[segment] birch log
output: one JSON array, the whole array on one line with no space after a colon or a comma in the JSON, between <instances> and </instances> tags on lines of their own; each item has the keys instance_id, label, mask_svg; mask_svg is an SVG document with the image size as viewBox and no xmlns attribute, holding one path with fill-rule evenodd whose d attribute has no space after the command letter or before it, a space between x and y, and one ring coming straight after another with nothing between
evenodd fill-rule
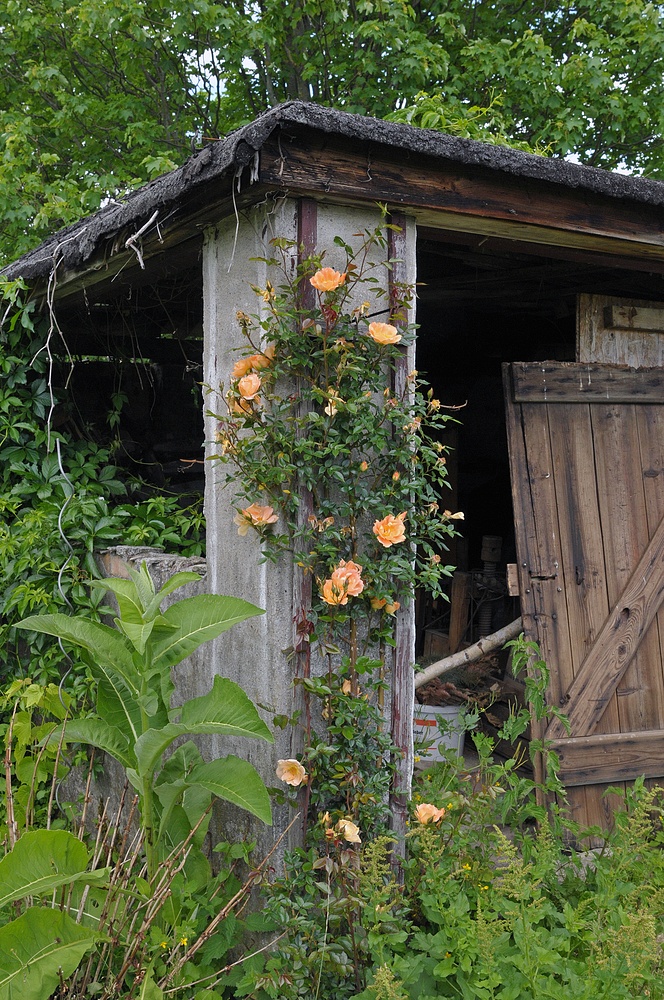
<instances>
[{"instance_id":1,"label":"birch log","mask_svg":"<svg viewBox=\"0 0 664 1000\"><path fill-rule=\"evenodd\" d=\"M445 658L436 661L415 675L415 689L418 689L434 678L464 666L479 659L483 656L502 646L508 641L514 638L521 632L523 627L522 618L518 618L498 631L482 638L474 644Z\"/></svg>"}]
</instances>

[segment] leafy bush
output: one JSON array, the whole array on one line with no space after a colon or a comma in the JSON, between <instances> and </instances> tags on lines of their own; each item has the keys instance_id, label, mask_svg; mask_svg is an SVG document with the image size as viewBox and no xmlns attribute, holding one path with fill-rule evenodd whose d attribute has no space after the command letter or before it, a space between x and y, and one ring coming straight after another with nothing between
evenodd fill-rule
<instances>
[{"instance_id":1,"label":"leafy bush","mask_svg":"<svg viewBox=\"0 0 664 1000\"><path fill-rule=\"evenodd\" d=\"M579 830L566 814L554 754L548 753L548 778L540 790L522 770L523 759L493 760L493 740L476 733L474 739L480 762L471 770L449 750L444 761L419 774L414 793L406 862L393 857L391 838L367 823L352 837L325 813L310 831L310 848L290 856L285 877L266 886L267 911L276 930L285 934L276 953L244 970L235 995L256 1000L292 1000L318 996L346 1000L430 1000L446 997L467 1000L612 1000L637 996L664 997L664 788L647 789L643 780L636 782L601 849L581 851L588 832ZM531 710L541 718L547 711L543 698L548 674L539 660L528 687ZM509 719L501 736L512 738L523 731L529 713L521 711ZM532 644L516 640L516 670L533 652ZM537 794L555 791L563 806L546 808L537 801Z\"/></svg>"},{"instance_id":2,"label":"leafy bush","mask_svg":"<svg viewBox=\"0 0 664 1000\"><path fill-rule=\"evenodd\" d=\"M6 699L15 705L6 733L5 838L11 849L0 863L0 909L14 903L14 914L0 914L0 1000L21 994L26 1000L44 1000L58 988L58 996L160 999L164 988L176 993L201 980L211 987L218 981L220 961L236 941L240 927L233 911L245 905L256 876L252 873L241 883L233 873L233 861L248 861L251 845L220 844L221 870L214 878L203 848L213 796L229 801L271 823L269 796L256 770L247 762L233 755L204 762L193 741L181 742L183 736L206 733L274 739L240 686L217 675L209 693L172 708L172 669L198 647L261 610L238 598L202 594L173 603L162 613L162 600L182 585L200 579L193 573L177 573L157 593L145 565L127 579L97 581L98 588L114 593L120 610L115 629L82 616L46 615L29 617L17 627L56 636L77 651L95 679L97 716L56 723L43 718L50 714L60 721L68 710L56 688L16 681ZM106 752L119 762L136 794L128 815L122 818L127 786L113 819L104 812L98 820L92 851L85 847L85 815L76 823L77 835L53 827L54 791L67 769L62 759L63 746L75 740ZM48 829L34 829L34 798L50 783L48 802L36 816Z\"/></svg>"},{"instance_id":3,"label":"leafy bush","mask_svg":"<svg viewBox=\"0 0 664 1000\"><path fill-rule=\"evenodd\" d=\"M130 502L136 483L114 464L111 450L92 441L68 439L51 426L58 396L53 387L53 357L45 348L49 335L44 323L34 324L34 304L21 281L9 282L0 278L0 645L0 678L28 677L37 684L60 683L65 674L65 688L84 705L91 678L79 663L71 664L54 638L42 634L27 647L14 626L27 614L67 612L73 608L98 618L103 593L88 588L87 580L101 576L92 552L119 543L163 547L184 555L200 555L204 550L204 524L199 504L183 508L177 497L157 495L136 503ZM110 425L117 417L117 409L108 414Z\"/></svg>"}]
</instances>

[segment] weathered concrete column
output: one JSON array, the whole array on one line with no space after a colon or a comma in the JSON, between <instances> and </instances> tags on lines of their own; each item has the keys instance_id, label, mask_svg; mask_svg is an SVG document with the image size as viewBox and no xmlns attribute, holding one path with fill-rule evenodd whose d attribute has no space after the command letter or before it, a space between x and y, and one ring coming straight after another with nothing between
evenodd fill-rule
<instances>
[{"instance_id":1,"label":"weathered concrete column","mask_svg":"<svg viewBox=\"0 0 664 1000\"><path fill-rule=\"evenodd\" d=\"M237 595L267 610L265 615L238 625L214 642L205 685L217 673L239 682L257 705L266 707L268 723L272 713L290 716L298 705L298 696L293 687L296 660L284 654L296 645L295 621L299 611L293 601L302 588L294 587L294 566L286 555L275 565L269 561L260 565L260 541L252 531L240 538L234 520L237 508L232 487L223 488L228 467L210 461L206 471L206 502L208 579L212 592ZM298 202L287 198L277 204L257 206L239 217L226 220L206 235L203 263L204 289L204 381L208 389L206 411L225 413L219 383L228 388L231 370L238 357L237 349L245 346L236 317L238 311L257 314L262 304L250 286L265 287L267 279L277 286L281 279L255 257L270 256L269 239L273 236L298 239ZM379 209L362 209L309 203L308 214L319 250L326 249L325 265L341 267L346 259L341 249L333 245L335 235L352 245L362 243L357 234L380 225ZM276 760L298 756L297 734L289 727L275 732L275 746L246 740L234 747L229 740L211 740L210 751L221 756L232 751L250 759L268 785L274 785ZM276 809L274 830L264 830L248 815L223 808L227 835L257 839L259 851L267 851L291 818L287 809ZM409 222L409 256L402 269L406 280L415 282L414 223ZM217 420L207 412L206 435L208 454L215 454L214 436ZM390 273L382 267L377 274L388 291ZM414 368L414 349L410 349L406 364ZM376 262L384 258L384 252L376 250L371 254ZM297 842L298 824L290 838L291 845ZM387 320L389 299L384 300ZM412 660L411 649L403 653Z\"/></svg>"}]
</instances>

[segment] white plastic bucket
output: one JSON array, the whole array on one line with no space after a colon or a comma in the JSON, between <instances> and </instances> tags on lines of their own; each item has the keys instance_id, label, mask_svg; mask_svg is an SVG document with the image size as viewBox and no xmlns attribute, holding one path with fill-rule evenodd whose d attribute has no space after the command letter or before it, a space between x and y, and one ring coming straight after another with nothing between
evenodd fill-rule
<instances>
[{"instance_id":1,"label":"white plastic bucket","mask_svg":"<svg viewBox=\"0 0 664 1000\"><path fill-rule=\"evenodd\" d=\"M439 747L453 751L459 756L463 755L465 731L460 723L461 706L444 706L422 705L416 703L414 707L413 726L413 734L414 742L434 743L428 751L418 751L419 756L432 762L444 759L440 752ZM439 722L447 723L446 732L442 733L439 727Z\"/></svg>"}]
</instances>

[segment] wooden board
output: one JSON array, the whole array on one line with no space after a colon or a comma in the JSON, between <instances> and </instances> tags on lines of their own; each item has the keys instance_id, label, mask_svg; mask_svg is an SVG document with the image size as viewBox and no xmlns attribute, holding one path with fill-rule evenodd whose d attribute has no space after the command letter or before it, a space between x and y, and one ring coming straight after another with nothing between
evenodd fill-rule
<instances>
[{"instance_id":1,"label":"wooden board","mask_svg":"<svg viewBox=\"0 0 664 1000\"><path fill-rule=\"evenodd\" d=\"M619 199L607 199L592 193L511 175L473 165L449 164L412 152L371 143L353 144L340 137L325 136L306 128L294 127L269 138L261 148L259 182L276 186L295 195L305 193L367 201L383 201L394 207L420 208L446 214L451 229L467 227L472 232L484 223L494 223L483 230L492 235L581 246L616 253L619 242L622 254L662 259L661 219L649 206L626 205ZM442 215L435 221L432 214L425 223L447 226Z\"/></svg>"},{"instance_id":2,"label":"wooden board","mask_svg":"<svg viewBox=\"0 0 664 1000\"><path fill-rule=\"evenodd\" d=\"M628 364L635 368L664 366L664 305L642 300L632 300L584 293L578 296L577 309L577 360L581 362L597 362L605 364Z\"/></svg>"},{"instance_id":3,"label":"wooden board","mask_svg":"<svg viewBox=\"0 0 664 1000\"><path fill-rule=\"evenodd\" d=\"M664 713L663 635L659 628L664 600L664 373L593 365L540 364L504 366L521 596L525 632L539 643L552 673L549 698L567 711L572 727L570 738L555 721L545 733L559 750L574 816L583 824L610 822L610 806L603 794L606 783L617 784L643 774L652 778L664 776ZM581 368L603 389L599 392L578 391Z\"/></svg>"},{"instance_id":4,"label":"wooden board","mask_svg":"<svg viewBox=\"0 0 664 1000\"><path fill-rule=\"evenodd\" d=\"M513 398L515 402L552 403L598 402L603 404L607 402L619 403L640 402L661 403L664 399L664 368L634 369L620 365L601 365L596 363L544 362L520 362L512 365Z\"/></svg>"}]
</instances>

